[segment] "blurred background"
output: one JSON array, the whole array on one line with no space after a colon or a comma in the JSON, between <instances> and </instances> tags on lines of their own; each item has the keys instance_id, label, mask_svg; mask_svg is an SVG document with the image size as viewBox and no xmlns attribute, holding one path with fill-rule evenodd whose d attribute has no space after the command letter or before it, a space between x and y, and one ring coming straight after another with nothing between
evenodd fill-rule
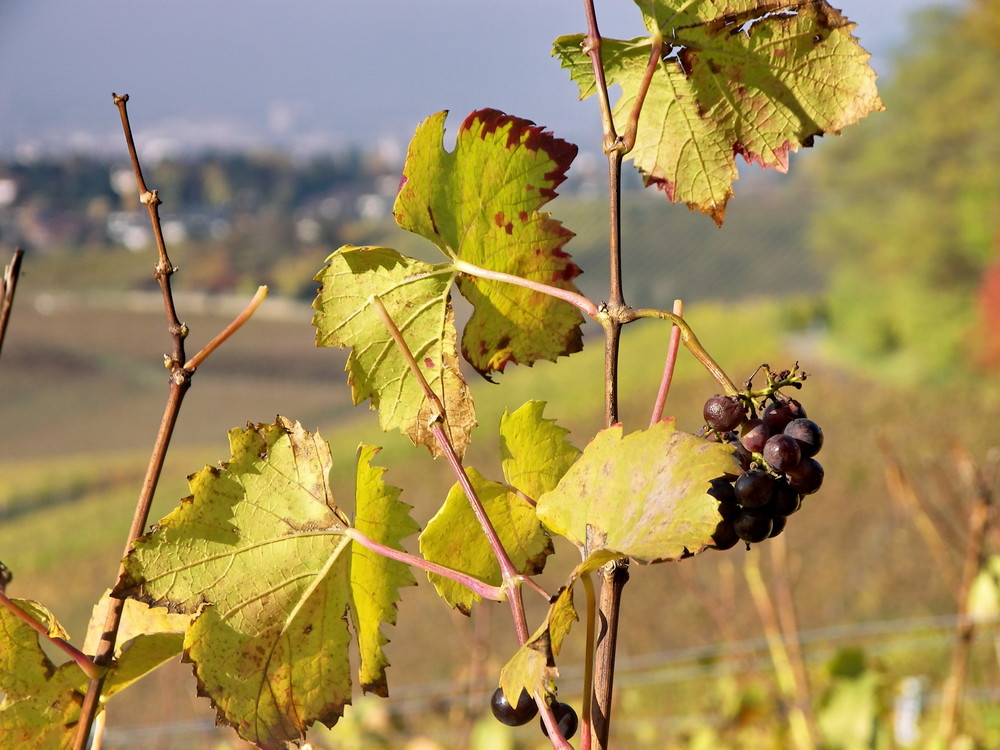
<instances>
[{"instance_id":1,"label":"blurred background","mask_svg":"<svg viewBox=\"0 0 1000 750\"><path fill-rule=\"evenodd\" d=\"M342 352L314 348L310 306L324 258L342 244L379 244L433 259L427 243L396 228L390 214L408 138L423 117L448 108L450 133L473 108L493 107L539 122L582 149L550 212L577 235L566 247L585 272L579 286L595 300L606 296L606 191L597 104L583 101L549 52L555 36L584 30L583 14L575 1L321 3L299 0L277 4L40 0L0 5L0 259L27 250L0 367L0 558L15 574L7 593L47 603L81 643L91 606L112 581L166 394L162 355L170 346L152 270L156 255L146 213L140 205L110 92L126 93L147 184L159 190L179 312L191 329L192 352L222 329L262 283L273 293L252 321L201 367L186 400L152 516L159 519L187 493L185 476L228 457L227 429L284 415L322 432L337 455L334 482L349 508L357 442L385 445L380 461L424 526L451 486L450 473L350 403ZM993 0L840 2L878 73L885 110L793 157L788 176L743 166L723 229L643 189L629 172L623 209L626 299L635 306L669 308L678 297L704 345L738 382L764 361L781 370L797 360L811 376L799 398L826 433L824 488L808 500L783 535L749 551L709 552L679 564L635 568L625 592L614 731L617 748L801 748L795 726L824 748L930 748L943 735L970 749L1000 747L997 533L988 513L996 489L1000 438L1000 6ZM507 730L488 717L487 698L516 645L505 606L481 605L471 619L448 611L420 575L421 585L404 591L391 641L390 700L360 697L337 728L310 736L316 748L531 748L548 746L535 727ZM496 427L503 410L540 397L581 448L602 422L601 346L594 344L558 367L546 362L475 387L480 426L468 463L497 478ZM189 665L171 664L111 702L105 747L190 748L243 747L195 693ZM667 329L648 323L628 327L623 344L623 422L630 429L645 427L663 366ZM686 430L697 430L713 381L683 352L667 409ZM562 655L560 697L580 707L582 643L578 627ZM628 38L643 32L633 3L607 3L598 9L604 35ZM542 584L555 589L571 565L574 551L559 545Z\"/></svg>"}]
</instances>

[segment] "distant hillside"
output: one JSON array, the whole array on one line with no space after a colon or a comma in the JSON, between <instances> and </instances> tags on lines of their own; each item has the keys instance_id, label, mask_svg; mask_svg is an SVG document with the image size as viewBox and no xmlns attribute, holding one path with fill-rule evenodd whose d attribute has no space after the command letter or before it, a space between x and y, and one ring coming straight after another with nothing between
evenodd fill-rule
<instances>
[{"instance_id":1,"label":"distant hillside","mask_svg":"<svg viewBox=\"0 0 1000 750\"><path fill-rule=\"evenodd\" d=\"M376 154L353 151L304 161L279 153L213 155L154 163L147 171L147 183L161 192L161 218L172 256L184 273L177 281L190 291L227 292L251 289L264 282L286 296L310 300L316 286L310 281L326 256L342 244L383 244L417 256L434 257L427 241L397 229L390 213L402 166ZM717 229L709 219L668 203L662 194L639 189L634 172L626 172L623 206L624 267L627 299L635 305L669 307L674 298L728 300L812 292L822 287L822 275L805 250L804 233L811 214L810 192L802 179L768 175L749 169L730 205L725 228ZM148 218L136 200L134 178L123 162L78 158L59 161L0 163L0 246L27 248L32 271L45 287L78 290L92 288L127 290L151 288L148 256L153 244ZM578 281L585 292L599 300L607 295L608 211L600 172L591 159L582 157L548 210L577 235L566 247L586 273Z\"/></svg>"}]
</instances>

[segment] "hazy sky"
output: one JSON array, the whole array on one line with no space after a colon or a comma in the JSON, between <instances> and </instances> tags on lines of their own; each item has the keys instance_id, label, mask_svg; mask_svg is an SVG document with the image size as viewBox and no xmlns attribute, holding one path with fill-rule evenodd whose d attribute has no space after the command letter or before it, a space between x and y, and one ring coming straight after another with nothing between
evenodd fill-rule
<instances>
[{"instance_id":1,"label":"hazy sky","mask_svg":"<svg viewBox=\"0 0 1000 750\"><path fill-rule=\"evenodd\" d=\"M452 110L452 129L473 109L489 106L531 119L576 142L598 141L596 102L578 103L575 88L550 54L551 41L558 35L585 30L581 1L573 0L241 0L0 0L0 149L6 151L32 137L84 148L120 143L120 131L110 92L129 93L133 125L147 138L238 144L256 141L313 143L377 141L385 136L406 139L420 120L439 109ZM833 0L859 26L855 33L874 55L875 70L885 71L889 53L904 36L907 12L932 4L933 0ZM604 35L628 38L643 33L639 11L629 0L597 0Z\"/></svg>"}]
</instances>

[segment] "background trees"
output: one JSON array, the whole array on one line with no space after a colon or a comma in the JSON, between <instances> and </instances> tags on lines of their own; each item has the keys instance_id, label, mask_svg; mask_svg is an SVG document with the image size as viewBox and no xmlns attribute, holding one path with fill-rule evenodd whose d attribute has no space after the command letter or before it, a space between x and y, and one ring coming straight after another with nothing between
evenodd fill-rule
<instances>
[{"instance_id":1,"label":"background trees","mask_svg":"<svg viewBox=\"0 0 1000 750\"><path fill-rule=\"evenodd\" d=\"M826 145L816 165L819 188L817 215L811 231L812 244L831 269L828 303L830 333L838 352L865 366L909 380L941 379L974 361L995 363L997 330L996 284L985 284L986 274L1000 262L1000 78L1000 7L986 0L978 0L962 10L938 9L920 14L891 81L882 88L887 111L865 121L851 137Z\"/></svg>"}]
</instances>

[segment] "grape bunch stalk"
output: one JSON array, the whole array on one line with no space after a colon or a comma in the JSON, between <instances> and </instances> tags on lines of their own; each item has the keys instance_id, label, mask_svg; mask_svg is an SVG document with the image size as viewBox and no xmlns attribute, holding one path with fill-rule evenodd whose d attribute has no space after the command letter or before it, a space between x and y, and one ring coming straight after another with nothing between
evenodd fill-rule
<instances>
[{"instance_id":1,"label":"grape bunch stalk","mask_svg":"<svg viewBox=\"0 0 1000 750\"><path fill-rule=\"evenodd\" d=\"M818 492L823 482L825 470L815 457L823 446L823 430L807 414L800 402L781 393L783 387L801 388L807 374L798 372L798 363L791 370L773 374L766 365L761 365L767 379L767 386L755 392L749 379L743 391L735 395L715 394L706 401L703 411L705 427L702 433L707 438L731 445L740 464L739 476L719 478L708 492L718 500L721 519L714 533L712 548L720 550L730 549L742 540L749 546L780 534L785 528L788 516L798 511L805 496Z\"/></svg>"}]
</instances>

